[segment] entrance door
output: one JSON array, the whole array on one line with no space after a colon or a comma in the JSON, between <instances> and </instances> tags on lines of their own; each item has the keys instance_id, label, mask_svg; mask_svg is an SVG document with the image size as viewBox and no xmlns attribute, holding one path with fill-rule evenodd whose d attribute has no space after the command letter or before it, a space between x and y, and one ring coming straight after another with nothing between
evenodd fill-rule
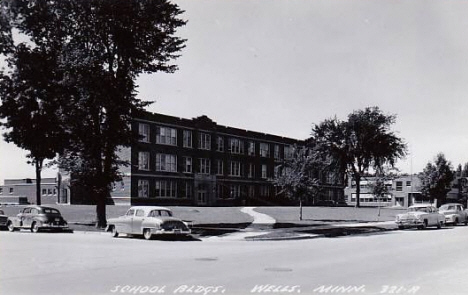
<instances>
[{"instance_id":1,"label":"entrance door","mask_svg":"<svg viewBox=\"0 0 468 295\"><path fill-rule=\"evenodd\" d=\"M200 184L198 188L197 195L197 201L199 205L203 205L206 204L207 200L207 188L205 184Z\"/></svg>"}]
</instances>

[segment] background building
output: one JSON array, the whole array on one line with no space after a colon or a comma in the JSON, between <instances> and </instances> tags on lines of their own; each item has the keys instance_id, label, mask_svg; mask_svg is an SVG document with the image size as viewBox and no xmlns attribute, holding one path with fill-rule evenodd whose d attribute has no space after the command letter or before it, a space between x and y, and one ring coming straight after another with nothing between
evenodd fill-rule
<instances>
[{"instance_id":1,"label":"background building","mask_svg":"<svg viewBox=\"0 0 468 295\"><path fill-rule=\"evenodd\" d=\"M0 186L0 204L36 204L36 179L5 179L4 185ZM55 204L60 202L60 194L59 194L57 178L43 178L41 181L41 204Z\"/></svg>"}]
</instances>

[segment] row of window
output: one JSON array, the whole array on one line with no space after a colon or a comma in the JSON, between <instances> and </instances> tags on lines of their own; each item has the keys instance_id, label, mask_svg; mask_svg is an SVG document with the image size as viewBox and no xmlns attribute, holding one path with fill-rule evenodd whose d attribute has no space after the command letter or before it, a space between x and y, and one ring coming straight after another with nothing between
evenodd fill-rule
<instances>
[{"instance_id":1,"label":"row of window","mask_svg":"<svg viewBox=\"0 0 468 295\"><path fill-rule=\"evenodd\" d=\"M171 198L192 199L194 195L194 186L192 181L160 180L154 180L154 193L150 194L150 180L140 179L138 182L138 198ZM245 186L237 184L217 184L214 192L217 196L217 198L224 199L233 199L240 198L243 193L253 197L255 194L255 187L252 185ZM198 184L197 191L197 198L200 203L203 203L207 201L206 199L209 192L209 187L205 184ZM270 196L270 187L265 185L259 186L259 195L262 197L266 197Z\"/></svg>"},{"instance_id":2,"label":"row of window","mask_svg":"<svg viewBox=\"0 0 468 295\"><path fill-rule=\"evenodd\" d=\"M245 145L243 140L236 138L228 138L228 150L233 154L245 154L245 146L247 151L247 155L255 156L255 141L247 141ZM175 128L156 126L156 143L159 144L177 146L177 131ZM211 134L199 131L197 148L204 150L211 150L211 143L212 141ZM280 145L275 144L273 147L274 158L277 159L285 158L287 159L292 157L293 150L291 146L287 145L284 146L284 157L281 156L280 149ZM150 143L150 129L149 124L139 123L139 129L140 141ZM191 130L183 130L183 147L188 148L193 148L193 138ZM267 143L259 143L259 155L262 157L270 157L270 145ZM216 136L216 150L223 153L225 150L224 136Z\"/></svg>"},{"instance_id":3,"label":"row of window","mask_svg":"<svg viewBox=\"0 0 468 295\"><path fill-rule=\"evenodd\" d=\"M8 191L9 191L9 194L13 194L14 192L14 188L10 187ZM3 188L0 187L0 194L3 194Z\"/></svg>"},{"instance_id":4,"label":"row of window","mask_svg":"<svg viewBox=\"0 0 468 295\"><path fill-rule=\"evenodd\" d=\"M161 172L177 172L177 155L157 153L156 156L156 171ZM245 164L238 161L229 161L228 174L231 176L245 176L249 178L255 178L255 166L253 163ZM138 157L138 166L139 170L148 171L150 170L150 153L148 152L140 151ZM198 158L198 173L203 174L212 174L211 167L212 169L211 160L206 158ZM183 173L194 173L193 162L192 157L182 157ZM224 175L225 173L224 160L216 160L216 164L214 174L219 175ZM262 164L260 168L261 170L261 177L266 179L269 176L267 166L266 164Z\"/></svg>"}]
</instances>

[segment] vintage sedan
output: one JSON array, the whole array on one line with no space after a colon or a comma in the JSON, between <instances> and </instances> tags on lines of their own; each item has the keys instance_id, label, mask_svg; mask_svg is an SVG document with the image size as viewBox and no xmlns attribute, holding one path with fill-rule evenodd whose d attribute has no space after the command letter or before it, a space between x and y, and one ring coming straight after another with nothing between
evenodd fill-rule
<instances>
[{"instance_id":1,"label":"vintage sedan","mask_svg":"<svg viewBox=\"0 0 468 295\"><path fill-rule=\"evenodd\" d=\"M21 210L17 216L8 218L7 225L9 231L12 232L18 229L30 229L32 232L36 233L42 230L69 230L68 224L61 214L57 209L49 207L43 206L27 206Z\"/></svg>"},{"instance_id":2,"label":"vintage sedan","mask_svg":"<svg viewBox=\"0 0 468 295\"><path fill-rule=\"evenodd\" d=\"M409 207L406 213L402 214L398 214L396 217L396 223L400 229L414 227L421 229L431 226L435 226L440 229L445 223L445 216L439 213L437 208L431 205L423 204L417 204Z\"/></svg>"},{"instance_id":3,"label":"vintage sedan","mask_svg":"<svg viewBox=\"0 0 468 295\"><path fill-rule=\"evenodd\" d=\"M129 209L123 217L113 218L108 220L108 224L107 231L111 231L113 237L117 237L119 234L136 235L143 235L146 240L152 239L156 235L189 235L191 232L186 222L172 216L172 211L168 208L156 206L134 206Z\"/></svg>"},{"instance_id":4,"label":"vintage sedan","mask_svg":"<svg viewBox=\"0 0 468 295\"><path fill-rule=\"evenodd\" d=\"M5 215L3 210L0 210L0 228L6 228L7 226L8 217Z\"/></svg>"},{"instance_id":5,"label":"vintage sedan","mask_svg":"<svg viewBox=\"0 0 468 295\"><path fill-rule=\"evenodd\" d=\"M447 224L451 224L456 225L460 223L464 223L466 226L468 223L468 213L464 210L463 205L462 205L458 203L449 203L442 205L439 209L440 213L445 215L445 223Z\"/></svg>"}]
</instances>

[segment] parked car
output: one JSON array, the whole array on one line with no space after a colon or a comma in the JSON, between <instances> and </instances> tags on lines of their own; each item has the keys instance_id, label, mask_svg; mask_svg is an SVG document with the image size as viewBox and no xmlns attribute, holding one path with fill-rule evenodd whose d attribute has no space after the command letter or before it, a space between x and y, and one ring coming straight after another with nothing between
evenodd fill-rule
<instances>
[{"instance_id":1,"label":"parked car","mask_svg":"<svg viewBox=\"0 0 468 295\"><path fill-rule=\"evenodd\" d=\"M417 204L409 207L406 213L402 214L398 214L396 217L396 223L400 229L414 227L421 229L431 226L435 226L440 229L445 223L445 216L439 213L437 208L431 205L423 204Z\"/></svg>"},{"instance_id":2,"label":"parked car","mask_svg":"<svg viewBox=\"0 0 468 295\"><path fill-rule=\"evenodd\" d=\"M447 224L451 224L456 225L460 223L464 223L466 226L468 223L468 213L464 210L463 205L462 205L458 203L448 203L443 205L439 208L439 212L445 215L445 223Z\"/></svg>"},{"instance_id":3,"label":"parked car","mask_svg":"<svg viewBox=\"0 0 468 295\"><path fill-rule=\"evenodd\" d=\"M129 209L123 217L113 218L108 220L108 224L107 231L111 231L113 237L117 237L120 234L139 235L143 235L145 239L152 239L154 235L189 235L191 232L187 223L177 218L173 217L172 211L168 208L156 206L134 206Z\"/></svg>"},{"instance_id":4,"label":"parked car","mask_svg":"<svg viewBox=\"0 0 468 295\"><path fill-rule=\"evenodd\" d=\"M8 217L5 215L3 210L0 210L0 228L5 228L7 227L7 223Z\"/></svg>"},{"instance_id":5,"label":"parked car","mask_svg":"<svg viewBox=\"0 0 468 295\"><path fill-rule=\"evenodd\" d=\"M17 216L8 218L7 225L9 231L12 232L18 229L29 229L35 233L41 230L69 230L68 224L61 214L57 209L49 207L43 206L27 206L21 210Z\"/></svg>"}]
</instances>

